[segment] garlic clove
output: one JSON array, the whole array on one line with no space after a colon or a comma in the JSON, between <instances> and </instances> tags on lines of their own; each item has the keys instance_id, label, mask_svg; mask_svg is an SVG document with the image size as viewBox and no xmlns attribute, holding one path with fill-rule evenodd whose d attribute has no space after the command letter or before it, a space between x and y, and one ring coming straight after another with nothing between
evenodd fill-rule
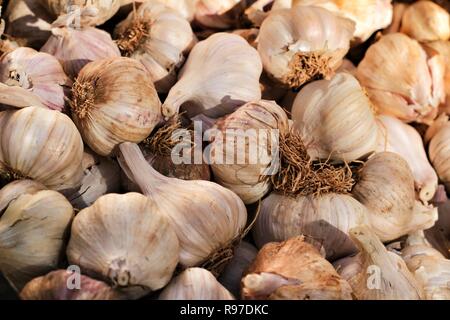
<instances>
[{"instance_id":1,"label":"garlic clove","mask_svg":"<svg viewBox=\"0 0 450 320\"><path fill-rule=\"evenodd\" d=\"M162 113L167 119L181 111L186 111L187 116L192 117L202 113L209 117L216 118L232 112L238 107L249 101L260 100L261 92L259 85L259 80L262 70L261 60L256 50L249 45L243 38L237 35L226 33L217 33L195 45L180 73L178 82L172 87L162 107Z\"/></svg>"},{"instance_id":2,"label":"garlic clove","mask_svg":"<svg viewBox=\"0 0 450 320\"><path fill-rule=\"evenodd\" d=\"M179 252L179 243L175 233L167 218L158 212L156 204L149 201L147 197L137 193L121 194L109 194L101 197L91 206L79 212L73 222L67 252L69 263L78 265L83 273L100 277L132 296L139 295L162 288L168 283L178 262Z\"/></svg>"},{"instance_id":3,"label":"garlic clove","mask_svg":"<svg viewBox=\"0 0 450 320\"><path fill-rule=\"evenodd\" d=\"M35 94L21 87L13 86L9 86L0 82L0 101L1 107L6 107L7 109L11 108L9 107L20 108L32 106L47 108L41 101L41 99Z\"/></svg>"},{"instance_id":4,"label":"garlic clove","mask_svg":"<svg viewBox=\"0 0 450 320\"><path fill-rule=\"evenodd\" d=\"M276 243L269 243L262 248L242 279L242 298L247 299L268 299L275 300L279 299L292 300L351 300L351 289L348 283L340 277L329 262L322 258L319 252L311 245L305 242L302 237L295 237L284 242Z\"/></svg>"},{"instance_id":5,"label":"garlic clove","mask_svg":"<svg viewBox=\"0 0 450 320\"><path fill-rule=\"evenodd\" d=\"M73 282L73 277L72 273L65 270L57 270L49 273L47 275L35 278L26 284L20 293L20 298L23 300L118 300L123 298L123 294L109 286L105 283L88 277L84 275L80 275L79 284L79 288L69 289L68 284Z\"/></svg>"},{"instance_id":6,"label":"garlic clove","mask_svg":"<svg viewBox=\"0 0 450 320\"><path fill-rule=\"evenodd\" d=\"M400 32L401 25L402 21L402 18L406 9L408 8L409 4L397 2L396 1L393 5L393 15L391 24L384 30L383 29L383 34L395 33Z\"/></svg>"},{"instance_id":7,"label":"garlic clove","mask_svg":"<svg viewBox=\"0 0 450 320\"><path fill-rule=\"evenodd\" d=\"M232 294L218 282L211 272L201 268L188 268L170 282L168 286L164 288L159 297L159 300L235 300Z\"/></svg>"},{"instance_id":8,"label":"garlic clove","mask_svg":"<svg viewBox=\"0 0 450 320\"><path fill-rule=\"evenodd\" d=\"M71 205L62 195L55 191L30 189L22 186L22 194L18 195L16 190L16 198L9 203L0 219L0 270L17 291L21 290L26 283L35 277L45 274L58 266L64 246L64 238L74 213ZM5 187L5 197L8 197L9 187ZM3 198L3 188L0 192L0 198Z\"/></svg>"}]
</instances>

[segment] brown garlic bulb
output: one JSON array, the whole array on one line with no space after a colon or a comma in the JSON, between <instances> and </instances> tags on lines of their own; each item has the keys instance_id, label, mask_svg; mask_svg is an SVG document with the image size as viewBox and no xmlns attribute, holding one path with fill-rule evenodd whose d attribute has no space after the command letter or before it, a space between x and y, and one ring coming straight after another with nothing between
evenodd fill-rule
<instances>
[{"instance_id":1,"label":"brown garlic bulb","mask_svg":"<svg viewBox=\"0 0 450 320\"><path fill-rule=\"evenodd\" d=\"M197 41L188 21L180 15L177 11L157 2L144 2L137 10L130 13L126 19L117 25L114 31L119 48L125 56L130 57L139 61L145 66L148 71L157 91L163 93L167 93L177 80L177 71L185 61L185 57Z\"/></svg>"},{"instance_id":2,"label":"brown garlic bulb","mask_svg":"<svg viewBox=\"0 0 450 320\"><path fill-rule=\"evenodd\" d=\"M166 286L159 296L159 300L234 300L234 298L230 292L219 283L211 272L201 268L188 268L179 275L172 279L168 286Z\"/></svg>"},{"instance_id":3,"label":"brown garlic bulb","mask_svg":"<svg viewBox=\"0 0 450 320\"><path fill-rule=\"evenodd\" d=\"M156 91L150 80L149 75L141 63L133 59L122 57L117 57L90 62L81 70L72 90L72 99L71 106L73 119L88 146L98 154L104 156L111 155L118 144L125 141L140 142L146 138L161 119L160 102Z\"/></svg>"},{"instance_id":4,"label":"brown garlic bulb","mask_svg":"<svg viewBox=\"0 0 450 320\"><path fill-rule=\"evenodd\" d=\"M322 257L317 249L304 241L303 237L295 237L284 242L267 244L262 248L242 279L242 298L247 299L294 300L351 300L352 289L347 282L340 277L329 262Z\"/></svg>"},{"instance_id":5,"label":"brown garlic bulb","mask_svg":"<svg viewBox=\"0 0 450 320\"><path fill-rule=\"evenodd\" d=\"M20 293L20 298L23 300L118 300L124 298L120 291L114 289L102 281L96 280L84 275L80 275L79 285L80 285L79 289L76 288L72 289L68 288L68 283L71 283L71 279L72 273L65 270L57 270L51 272L44 276L38 277L27 283Z\"/></svg>"},{"instance_id":6,"label":"brown garlic bulb","mask_svg":"<svg viewBox=\"0 0 450 320\"><path fill-rule=\"evenodd\" d=\"M64 72L63 68L56 58L49 54L35 51L34 49L22 47L14 50L2 56L0 60L0 81L10 86L18 86L29 91L38 97L44 105L51 109L62 111L65 105L65 89L70 88L71 82Z\"/></svg>"},{"instance_id":7,"label":"brown garlic bulb","mask_svg":"<svg viewBox=\"0 0 450 320\"><path fill-rule=\"evenodd\" d=\"M71 205L59 192L47 190L39 190L40 186L25 181L0 189L0 201L3 205L0 209L0 270L16 290L21 290L26 283L35 277L43 275L58 266L64 247L64 238L74 213Z\"/></svg>"},{"instance_id":8,"label":"brown garlic bulb","mask_svg":"<svg viewBox=\"0 0 450 320\"><path fill-rule=\"evenodd\" d=\"M69 263L80 266L82 273L100 277L134 297L142 296L149 291L155 291L165 286L169 281L178 262L179 252L179 243L175 233L167 218L158 212L156 205L143 195L136 193L121 194L109 194L101 197L91 206L79 212L73 222L67 252Z\"/></svg>"}]
</instances>

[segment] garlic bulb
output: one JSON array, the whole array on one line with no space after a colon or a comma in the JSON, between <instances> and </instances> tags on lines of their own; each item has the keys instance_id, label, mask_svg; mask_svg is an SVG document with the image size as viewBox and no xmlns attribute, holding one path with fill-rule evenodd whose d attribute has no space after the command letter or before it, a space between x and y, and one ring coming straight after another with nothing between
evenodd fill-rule
<instances>
[{"instance_id":1,"label":"garlic bulb","mask_svg":"<svg viewBox=\"0 0 450 320\"><path fill-rule=\"evenodd\" d=\"M205 262L216 252L229 246L240 236L246 224L247 218L246 208L238 196L231 191L212 182L200 180L189 181L165 177L153 169L146 161L137 145L130 143L121 143L120 148L119 163L129 178L135 182L156 207L159 212L169 218L180 241L180 264L187 267L195 266Z\"/></svg>"},{"instance_id":2,"label":"garlic bulb","mask_svg":"<svg viewBox=\"0 0 450 320\"><path fill-rule=\"evenodd\" d=\"M259 79L262 72L262 65L257 51L253 48L240 36L227 33L217 33L195 45L179 75L179 80L171 89L162 107L162 114L167 118L171 117L182 109L186 111L188 116L192 117L201 113L214 118L233 112L235 108L247 102L261 99L261 92L259 84Z\"/></svg>"},{"instance_id":3,"label":"garlic bulb","mask_svg":"<svg viewBox=\"0 0 450 320\"><path fill-rule=\"evenodd\" d=\"M450 41L435 41L433 42L429 42L424 45L427 47L436 50L444 60L445 64L444 84L446 96L446 113L450 115Z\"/></svg>"},{"instance_id":4,"label":"garlic bulb","mask_svg":"<svg viewBox=\"0 0 450 320\"><path fill-rule=\"evenodd\" d=\"M43 184L50 189L61 190L72 188L80 184L82 173L83 142L80 135L70 118L60 112L37 107L29 107L16 111L8 111L0 112L0 175L9 180L14 180L22 178L27 178L35 180Z\"/></svg>"},{"instance_id":5,"label":"garlic bulb","mask_svg":"<svg viewBox=\"0 0 450 320\"><path fill-rule=\"evenodd\" d=\"M196 5L199 0L157 0L157 2L161 3L170 8L176 11L183 17L189 21L192 21L194 18L196 7ZM132 10L133 6L133 1L137 5L142 3L155 2L152 0L136 0L138 1L130 0L121 0L121 8L127 8L126 11L128 13Z\"/></svg>"},{"instance_id":6,"label":"garlic bulb","mask_svg":"<svg viewBox=\"0 0 450 320\"><path fill-rule=\"evenodd\" d=\"M444 9L431 1L419 1L412 4L404 11L401 23L400 32L404 33L413 38L419 41L425 41L448 40L450 37L450 14Z\"/></svg>"},{"instance_id":7,"label":"garlic bulb","mask_svg":"<svg viewBox=\"0 0 450 320\"><path fill-rule=\"evenodd\" d=\"M242 14L247 6L247 2L252 2L245 0L199 0L196 4L195 17L195 21L199 24L204 27L216 29L228 29L237 25Z\"/></svg>"},{"instance_id":8,"label":"garlic bulb","mask_svg":"<svg viewBox=\"0 0 450 320\"><path fill-rule=\"evenodd\" d=\"M235 300L231 293L218 282L211 272L201 268L188 268L170 282L168 286L164 288L159 297L159 300Z\"/></svg>"},{"instance_id":9,"label":"garlic bulb","mask_svg":"<svg viewBox=\"0 0 450 320\"><path fill-rule=\"evenodd\" d=\"M387 27L384 31L383 29L383 34L395 33L400 32L400 29L403 15L405 11L408 7L409 5L405 3L398 2L394 2L393 7L393 14L392 21L388 28Z\"/></svg>"},{"instance_id":10,"label":"garlic bulb","mask_svg":"<svg viewBox=\"0 0 450 320\"><path fill-rule=\"evenodd\" d=\"M425 293L425 298L428 300L450 300L450 260L447 259L438 251L432 248L426 240L421 232L416 233L408 236L405 248L402 249L401 255L407 266L414 275L418 281L423 286Z\"/></svg>"},{"instance_id":11,"label":"garlic bulb","mask_svg":"<svg viewBox=\"0 0 450 320\"><path fill-rule=\"evenodd\" d=\"M55 191L45 190L38 191L27 190L16 184L15 188L16 198L0 209L3 213L0 218L0 270L14 287L17 290L21 290L26 283L35 277L43 275L53 269L57 268L63 249L65 235L73 216L73 209L69 202L59 193ZM3 188L0 192L0 198L3 198Z\"/></svg>"},{"instance_id":12,"label":"garlic bulb","mask_svg":"<svg viewBox=\"0 0 450 320\"><path fill-rule=\"evenodd\" d=\"M90 62L81 70L77 79L72 88L72 96L71 106L73 119L88 146L98 154L104 156L111 155L118 144L125 141L140 142L146 138L161 119L159 98L147 72L142 64L135 60L129 58L117 57Z\"/></svg>"},{"instance_id":13,"label":"garlic bulb","mask_svg":"<svg viewBox=\"0 0 450 320\"><path fill-rule=\"evenodd\" d=\"M266 175L270 175L270 170L277 155L273 152L275 148L274 144L276 137L273 135L279 132L284 133L289 132L288 118L285 112L275 102L262 100L247 103L225 118L219 121L216 125L221 134L214 138L213 142L208 146L212 169L216 182L235 192L247 204L254 203L265 195L271 189L270 181L262 178ZM233 161L236 153L244 161ZM239 143L240 140L245 141L247 143ZM256 146L257 150L251 147Z\"/></svg>"},{"instance_id":14,"label":"garlic bulb","mask_svg":"<svg viewBox=\"0 0 450 320\"><path fill-rule=\"evenodd\" d=\"M46 190L45 186L36 181L30 180L17 180L7 184L0 191L1 196L0 199L0 217L2 211L6 209L11 202L17 199L20 195L25 194L33 194L37 192L42 190Z\"/></svg>"},{"instance_id":15,"label":"garlic bulb","mask_svg":"<svg viewBox=\"0 0 450 320\"><path fill-rule=\"evenodd\" d=\"M38 0L39 3L51 14L56 18L63 14L70 13L75 10L80 9L87 7L93 7L97 10L97 15L94 20L96 25L101 25L115 15L119 9L121 0L55 0Z\"/></svg>"},{"instance_id":16,"label":"garlic bulb","mask_svg":"<svg viewBox=\"0 0 450 320\"><path fill-rule=\"evenodd\" d=\"M447 259L450 259L450 202L447 198L447 200L438 206L438 210L439 218L436 223L432 228L425 230L425 234L427 239L432 245L436 249L440 251Z\"/></svg>"},{"instance_id":17,"label":"garlic bulb","mask_svg":"<svg viewBox=\"0 0 450 320\"><path fill-rule=\"evenodd\" d=\"M354 23L346 18L339 17L323 8L306 6L297 6L290 9L273 10L262 24L259 35L258 48L265 70L268 74L283 84L292 88L297 88L310 81L320 78L328 78L340 65L349 48L354 29Z\"/></svg>"},{"instance_id":18,"label":"garlic bulb","mask_svg":"<svg viewBox=\"0 0 450 320\"><path fill-rule=\"evenodd\" d=\"M47 275L35 278L26 284L20 293L20 298L23 300L117 300L123 298L120 292L107 285L106 283L96 280L84 275L80 275L79 284L80 285L79 289L70 289L67 284L72 283L72 273L65 270L57 270L49 273Z\"/></svg>"},{"instance_id":19,"label":"garlic bulb","mask_svg":"<svg viewBox=\"0 0 450 320\"><path fill-rule=\"evenodd\" d=\"M325 250L327 259L333 260L356 252L356 248L348 236L349 229L367 222L368 213L365 207L349 195L331 193L318 196L299 196L295 198L274 193L272 193L263 200L260 214L253 228L253 236L258 247L272 241L283 241L295 236L303 235L313 239L321 244Z\"/></svg>"},{"instance_id":20,"label":"garlic bulb","mask_svg":"<svg viewBox=\"0 0 450 320\"><path fill-rule=\"evenodd\" d=\"M352 192L356 199L368 208L368 215L372 229L381 241L387 241L395 239L412 232L432 227L437 219L437 209L432 207L428 207L415 200L414 183L414 179L411 171L406 161L399 154L388 152L382 152L376 154L367 161L359 174L359 179Z\"/></svg>"},{"instance_id":21,"label":"garlic bulb","mask_svg":"<svg viewBox=\"0 0 450 320\"><path fill-rule=\"evenodd\" d=\"M0 60L0 81L10 86L19 86L31 92L37 96L45 106L51 109L60 110L64 109L65 103L65 96L64 89L70 87L71 83L57 59L49 54L35 51L34 49L22 47L17 49L2 56Z\"/></svg>"},{"instance_id":22,"label":"garlic bulb","mask_svg":"<svg viewBox=\"0 0 450 320\"><path fill-rule=\"evenodd\" d=\"M407 162L413 174L415 189L419 199L424 202L430 201L433 197L437 189L438 181L437 175L430 163L426 154L421 136L414 128L393 117L384 115L381 115L377 118L380 132L380 136L377 149L378 152L388 151L396 153L403 157Z\"/></svg>"},{"instance_id":23,"label":"garlic bulb","mask_svg":"<svg viewBox=\"0 0 450 320\"><path fill-rule=\"evenodd\" d=\"M352 300L352 291L348 283L338 275L331 264L323 258L317 250L311 245L305 242L303 237L296 237L280 243L269 243L262 248L242 279L242 297L245 299L296 300Z\"/></svg>"},{"instance_id":24,"label":"garlic bulb","mask_svg":"<svg viewBox=\"0 0 450 320\"><path fill-rule=\"evenodd\" d=\"M440 56L427 57L426 53L419 43L403 34L395 33L383 36L374 44L370 46L357 69L357 76L362 86L366 89L369 96L379 113L391 115L405 121L429 122L436 116L438 105L445 99L443 77L445 67Z\"/></svg>"},{"instance_id":25,"label":"garlic bulb","mask_svg":"<svg viewBox=\"0 0 450 320\"><path fill-rule=\"evenodd\" d=\"M435 128L431 127L429 128L435 130L431 135L429 131L427 133L431 138L429 145L429 156L432 163L441 181L445 184L447 191L450 191L450 162L448 161L450 157L450 150L448 140L450 137L450 122L446 121L442 124L439 124L439 127ZM447 117L442 119L447 120Z\"/></svg>"},{"instance_id":26,"label":"garlic bulb","mask_svg":"<svg viewBox=\"0 0 450 320\"><path fill-rule=\"evenodd\" d=\"M343 61L341 65L336 71L336 73L346 72L356 77L356 67L351 61L347 59L343 59Z\"/></svg>"},{"instance_id":27,"label":"garlic bulb","mask_svg":"<svg viewBox=\"0 0 450 320\"><path fill-rule=\"evenodd\" d=\"M396 254L387 250L371 229L367 226L363 225L352 229L350 235L360 251L356 256L345 258L337 261L333 264L338 272L352 287L354 296L359 300L418 300L424 298L424 292L422 287L408 269L404 261Z\"/></svg>"},{"instance_id":28,"label":"garlic bulb","mask_svg":"<svg viewBox=\"0 0 450 320\"><path fill-rule=\"evenodd\" d=\"M218 279L221 284L226 288L236 297L240 297L240 283L243 276L244 272L249 266L257 255L258 251L253 245L246 241L243 241L235 248L234 252L233 257L224 269L219 278Z\"/></svg>"},{"instance_id":29,"label":"garlic bulb","mask_svg":"<svg viewBox=\"0 0 450 320\"><path fill-rule=\"evenodd\" d=\"M84 171L83 177L81 181L81 185L78 187L64 192L66 196L74 207L78 209L83 209L90 206L101 196L106 194L119 192L120 188L120 167L114 160L97 156L90 150L85 150L82 163Z\"/></svg>"},{"instance_id":30,"label":"garlic bulb","mask_svg":"<svg viewBox=\"0 0 450 320\"><path fill-rule=\"evenodd\" d=\"M145 2L136 10L130 13L126 19L117 25L114 32L116 36L118 45L124 55L140 61L147 69L158 92L167 93L177 80L177 72L180 67L185 61L185 57L196 42L195 36L188 21L181 16L173 9L169 8L162 4L157 2Z\"/></svg>"},{"instance_id":31,"label":"garlic bulb","mask_svg":"<svg viewBox=\"0 0 450 320\"><path fill-rule=\"evenodd\" d=\"M84 209L78 213L73 222L67 252L69 263L80 266L82 272L88 275L95 275L134 295L137 291L144 295L146 291L154 291L163 287L168 283L178 262L179 250L179 243L175 233L167 218L158 212L156 205L146 197L137 193L128 193L123 195L115 194L110 194L100 197L91 207Z\"/></svg>"},{"instance_id":32,"label":"garlic bulb","mask_svg":"<svg viewBox=\"0 0 450 320\"><path fill-rule=\"evenodd\" d=\"M330 80L320 80L307 85L301 90L295 99L292 111L293 127L301 134L310 155L313 159L331 159L349 162L366 156L375 150L378 138L378 130L371 104L357 80L351 75L347 73L339 73Z\"/></svg>"},{"instance_id":33,"label":"garlic bulb","mask_svg":"<svg viewBox=\"0 0 450 320\"><path fill-rule=\"evenodd\" d=\"M89 62L106 58L116 57L120 57L120 52L117 46L108 33L102 30L86 25L81 25L77 28L70 26L69 22L76 13L71 13L60 17L52 25L52 33L40 51L48 53L56 57L61 63L66 73L71 79L75 79L82 68ZM85 14L85 9L79 15ZM83 21L81 16L79 20Z\"/></svg>"}]
</instances>

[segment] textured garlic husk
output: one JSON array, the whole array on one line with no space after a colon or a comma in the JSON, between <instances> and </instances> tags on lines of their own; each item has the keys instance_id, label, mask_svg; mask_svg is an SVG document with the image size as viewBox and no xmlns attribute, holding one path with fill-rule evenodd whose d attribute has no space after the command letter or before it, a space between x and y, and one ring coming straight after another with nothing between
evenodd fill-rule
<instances>
[{"instance_id":1,"label":"textured garlic husk","mask_svg":"<svg viewBox=\"0 0 450 320\"><path fill-rule=\"evenodd\" d=\"M262 248L242 279L242 289L241 294L243 299L298 300L352 300L350 285L338 275L331 264L320 255L319 251L310 244L305 242L303 237L294 237L284 242L267 244Z\"/></svg>"},{"instance_id":2,"label":"textured garlic husk","mask_svg":"<svg viewBox=\"0 0 450 320\"><path fill-rule=\"evenodd\" d=\"M247 0L200 0L196 2L195 17L195 22L204 27L216 29L228 29L236 26L239 22L240 17L244 12L247 6Z\"/></svg>"},{"instance_id":3,"label":"textured garlic husk","mask_svg":"<svg viewBox=\"0 0 450 320\"><path fill-rule=\"evenodd\" d=\"M370 46L357 69L357 78L365 88L378 113L391 115L407 122L414 121L427 123L436 116L439 104L445 100L443 75L445 71L443 58L439 55L434 54L428 57L425 51L418 42L401 33L394 33L383 36L374 44Z\"/></svg>"},{"instance_id":4,"label":"textured garlic husk","mask_svg":"<svg viewBox=\"0 0 450 320\"><path fill-rule=\"evenodd\" d=\"M259 100L261 96L259 81L262 70L262 64L257 51L247 43L245 39L235 34L223 33L217 33L195 45L179 74L179 80L171 89L162 107L162 114L167 118L177 114L182 108L190 118L191 117L202 114L215 118L231 113L238 107L249 101Z\"/></svg>"},{"instance_id":5,"label":"textured garlic husk","mask_svg":"<svg viewBox=\"0 0 450 320\"><path fill-rule=\"evenodd\" d=\"M40 98L32 92L28 90L18 86L11 86L1 83L0 84L0 111L9 110L18 108L22 108L32 106L38 107L47 108L42 102Z\"/></svg>"},{"instance_id":6,"label":"textured garlic husk","mask_svg":"<svg viewBox=\"0 0 450 320\"><path fill-rule=\"evenodd\" d=\"M446 96L446 113L450 115L450 41L435 41L424 44L425 47L431 48L437 51L444 60L445 64L444 84Z\"/></svg>"},{"instance_id":7,"label":"textured garlic husk","mask_svg":"<svg viewBox=\"0 0 450 320\"><path fill-rule=\"evenodd\" d=\"M34 278L45 274L58 266L64 249L64 238L73 216L73 209L69 202L59 192L48 190L35 191L27 189L8 204L0 219L0 270L16 290L20 291L26 283ZM0 198L2 198L3 190L0 190Z\"/></svg>"},{"instance_id":8,"label":"textured garlic husk","mask_svg":"<svg viewBox=\"0 0 450 320\"><path fill-rule=\"evenodd\" d=\"M401 23L400 32L404 33L413 38L419 41L425 41L448 40L450 37L450 14L444 9L431 1L419 1L412 4L404 11Z\"/></svg>"},{"instance_id":9,"label":"textured garlic husk","mask_svg":"<svg viewBox=\"0 0 450 320\"><path fill-rule=\"evenodd\" d=\"M438 206L438 210L439 218L433 227L429 229L425 230L425 234L428 241L432 244L434 248L438 250L448 259L450 259L450 202L447 198L447 200Z\"/></svg>"},{"instance_id":10,"label":"textured garlic husk","mask_svg":"<svg viewBox=\"0 0 450 320\"><path fill-rule=\"evenodd\" d=\"M109 194L101 197L91 206L79 212L72 223L71 235L67 250L67 256L70 264L74 264L80 266L82 273L102 278L131 296L137 297L151 291L157 290L165 286L170 280L178 262L179 252L179 243L175 232L168 219L158 211L156 204L143 195L136 193L128 193L123 195L115 194Z\"/></svg>"},{"instance_id":11,"label":"textured garlic husk","mask_svg":"<svg viewBox=\"0 0 450 320\"><path fill-rule=\"evenodd\" d=\"M234 300L233 295L217 281L213 274L207 270L202 268L188 268L179 275L172 279L168 286L164 288L159 297L159 300Z\"/></svg>"},{"instance_id":12,"label":"textured garlic husk","mask_svg":"<svg viewBox=\"0 0 450 320\"><path fill-rule=\"evenodd\" d=\"M292 110L293 127L300 133L308 149L308 153L312 158L340 160L349 162L366 156L375 150L378 138L378 130L374 113L370 101L356 79L348 73L338 73L330 80L320 80L307 85L301 90L295 99Z\"/></svg>"},{"instance_id":13,"label":"textured garlic husk","mask_svg":"<svg viewBox=\"0 0 450 320\"><path fill-rule=\"evenodd\" d=\"M428 133L431 137L429 145L428 154L433 165L440 179L445 185L448 192L450 189L450 147L448 142L450 138L450 122L446 121L436 129L431 136L429 131ZM442 119L447 120L446 117ZM433 128L433 126L429 129Z\"/></svg>"},{"instance_id":14,"label":"textured garlic husk","mask_svg":"<svg viewBox=\"0 0 450 320\"><path fill-rule=\"evenodd\" d=\"M6 31L5 33L12 37L22 46L30 47L38 49L45 43L50 35L52 17L44 8L39 1L29 0L10 0L5 13L6 27Z\"/></svg>"},{"instance_id":15,"label":"textured garlic husk","mask_svg":"<svg viewBox=\"0 0 450 320\"><path fill-rule=\"evenodd\" d=\"M185 61L185 57L196 42L196 38L188 21L175 10L157 2L144 2L136 11L132 11L125 20L118 24L114 31L117 42L120 49L125 56L130 57L139 61L146 67L158 92L167 93L177 80L177 71Z\"/></svg>"},{"instance_id":16,"label":"textured garlic husk","mask_svg":"<svg viewBox=\"0 0 450 320\"><path fill-rule=\"evenodd\" d=\"M245 205L235 193L213 182L201 180L189 181L165 177L152 168L146 161L139 148L136 144L128 143L121 143L120 148L119 163L129 178L137 184L144 195L150 198L161 213L169 218L177 234L180 244L180 264L187 267L195 266L208 260L213 253L228 246L241 235L247 221L247 213Z\"/></svg>"},{"instance_id":17,"label":"textured garlic husk","mask_svg":"<svg viewBox=\"0 0 450 320\"><path fill-rule=\"evenodd\" d=\"M374 233L369 226L360 226L352 229L350 233L353 240L358 247L360 252L355 256L346 258L336 261L333 265L342 277L347 280L353 290L354 297L359 300L419 300L424 298L424 292L422 287L408 269L404 261L396 254L387 250L382 243Z\"/></svg>"},{"instance_id":18,"label":"textured garlic husk","mask_svg":"<svg viewBox=\"0 0 450 320\"><path fill-rule=\"evenodd\" d=\"M118 290L114 289L104 282L96 280L84 275L80 275L80 289L69 289L68 284L73 284L73 274L65 270L57 270L51 272L44 276L38 277L27 283L20 293L20 299L25 300L119 300L124 298L124 295Z\"/></svg>"},{"instance_id":19,"label":"textured garlic husk","mask_svg":"<svg viewBox=\"0 0 450 320\"><path fill-rule=\"evenodd\" d=\"M297 88L307 82L321 78L328 78L338 68L349 49L350 43L354 30L354 23L348 19L340 17L323 8L306 6L297 6L290 9L273 10L262 24L259 35L258 44L258 51L261 57L264 68L267 73L281 83L292 88Z\"/></svg>"},{"instance_id":20,"label":"textured garlic husk","mask_svg":"<svg viewBox=\"0 0 450 320\"><path fill-rule=\"evenodd\" d=\"M114 160L107 158L98 156L90 150L88 148L84 153L82 162L83 170L83 177L81 181L81 185L76 188L66 191L64 193L74 207L78 209L83 209L90 206L100 197L106 194L112 193L116 193L120 191L120 175L121 171L119 165Z\"/></svg>"},{"instance_id":21,"label":"textured garlic husk","mask_svg":"<svg viewBox=\"0 0 450 320\"><path fill-rule=\"evenodd\" d=\"M88 63L80 72L78 77L72 88L72 96L71 106L73 119L88 146L98 154L104 156L111 155L118 144L125 141L140 142L148 136L161 119L160 110L161 106L157 93L145 68L141 63L133 59L124 57L119 57L99 60Z\"/></svg>"},{"instance_id":22,"label":"textured garlic husk","mask_svg":"<svg viewBox=\"0 0 450 320\"><path fill-rule=\"evenodd\" d=\"M393 240L409 233L419 230L426 229L432 227L437 219L437 209L431 206L424 205L419 201L415 201L414 178L408 164L400 155L390 152L382 152L376 154L367 161L362 169L359 173L358 181L351 192L357 200L367 207L371 227L377 236L383 241Z\"/></svg>"},{"instance_id":23,"label":"textured garlic husk","mask_svg":"<svg viewBox=\"0 0 450 320\"><path fill-rule=\"evenodd\" d=\"M218 279L221 284L226 288L236 297L240 297L240 286L241 280L246 270L252 262L257 255L258 251L253 245L246 241L242 241L234 250L233 257L224 269L219 278Z\"/></svg>"},{"instance_id":24,"label":"textured garlic husk","mask_svg":"<svg viewBox=\"0 0 450 320\"><path fill-rule=\"evenodd\" d=\"M320 243L325 250L327 259L333 260L356 252L356 248L348 235L350 229L366 222L368 213L365 207L349 195L331 193L318 196L299 196L295 198L275 193L271 194L263 200L260 214L252 230L256 244L260 248L266 243L274 241L283 241L296 236L303 235Z\"/></svg>"},{"instance_id":25,"label":"textured garlic husk","mask_svg":"<svg viewBox=\"0 0 450 320\"><path fill-rule=\"evenodd\" d=\"M46 187L38 182L31 180L24 179L26 180L17 180L9 183L0 190L0 218L3 211L7 208L9 204L23 194L33 194L37 192L37 191L46 190Z\"/></svg>"},{"instance_id":26,"label":"textured garlic husk","mask_svg":"<svg viewBox=\"0 0 450 320\"><path fill-rule=\"evenodd\" d=\"M57 59L51 55L46 53L38 52L30 48L23 47L17 49L2 56L0 60L0 81L10 86L19 86L31 92L40 98L41 102L49 108L61 111L65 105L65 94L64 90L70 87L71 82L64 72L63 68Z\"/></svg>"},{"instance_id":27,"label":"textured garlic husk","mask_svg":"<svg viewBox=\"0 0 450 320\"><path fill-rule=\"evenodd\" d=\"M438 183L438 178L436 173L428 159L421 136L413 127L393 117L384 115L381 115L377 117L380 132L380 136L377 149L378 152L388 151L396 153L403 157L407 162L413 174L415 189L419 200L426 202L432 199L437 189Z\"/></svg>"},{"instance_id":28,"label":"textured garlic husk","mask_svg":"<svg viewBox=\"0 0 450 320\"><path fill-rule=\"evenodd\" d=\"M37 107L28 107L15 111L5 111L0 113L0 174L5 178L14 180L22 178L33 179L43 184L50 189L61 190L72 188L80 183L82 175L83 142L78 131L70 118L60 112Z\"/></svg>"},{"instance_id":29,"label":"textured garlic husk","mask_svg":"<svg viewBox=\"0 0 450 320\"><path fill-rule=\"evenodd\" d=\"M100 25L104 23L116 14L120 7L121 0L107 0L109 1L101 0L37 0L53 17L55 19L60 16L71 12L78 9L82 9L88 7L92 7L96 9L97 13L96 17L91 20L96 25Z\"/></svg>"},{"instance_id":30,"label":"textured garlic husk","mask_svg":"<svg viewBox=\"0 0 450 320\"><path fill-rule=\"evenodd\" d=\"M417 232L408 236L406 241L405 248L402 249L401 256L409 269L414 275L419 283L423 286L425 293L425 298L428 300L450 300L450 260L446 259L440 252L430 246L428 242L424 237L423 232Z\"/></svg>"},{"instance_id":31,"label":"textured garlic husk","mask_svg":"<svg viewBox=\"0 0 450 320\"><path fill-rule=\"evenodd\" d=\"M272 101L260 100L261 101L250 102L237 109L236 111L217 123L216 127L220 133L209 146L209 152L213 174L216 182L233 191L247 204L254 203L265 195L271 188L270 181L262 178L269 173L271 167L276 160L272 151L276 137L271 134L285 133L289 131L288 117L281 107ZM236 154L245 161L233 161ZM250 161L255 156L254 152L257 152L257 161ZM248 139L248 143L239 143L240 140ZM248 146L257 146L258 150L254 150ZM229 150L236 150L230 154Z\"/></svg>"}]
</instances>

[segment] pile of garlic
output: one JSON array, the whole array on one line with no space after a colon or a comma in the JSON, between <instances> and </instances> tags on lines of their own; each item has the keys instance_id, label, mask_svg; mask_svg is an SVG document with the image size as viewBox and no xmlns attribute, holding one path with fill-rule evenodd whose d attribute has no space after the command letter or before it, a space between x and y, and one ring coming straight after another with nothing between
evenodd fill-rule
<instances>
[{"instance_id":1,"label":"pile of garlic","mask_svg":"<svg viewBox=\"0 0 450 320\"><path fill-rule=\"evenodd\" d=\"M450 129L450 12L432 1L346 0L11 0L2 3L0 31L0 300L5 292L16 292L15 298L27 300L107 300L132 299L189 300L283 300L450 299Z\"/></svg>"}]
</instances>

